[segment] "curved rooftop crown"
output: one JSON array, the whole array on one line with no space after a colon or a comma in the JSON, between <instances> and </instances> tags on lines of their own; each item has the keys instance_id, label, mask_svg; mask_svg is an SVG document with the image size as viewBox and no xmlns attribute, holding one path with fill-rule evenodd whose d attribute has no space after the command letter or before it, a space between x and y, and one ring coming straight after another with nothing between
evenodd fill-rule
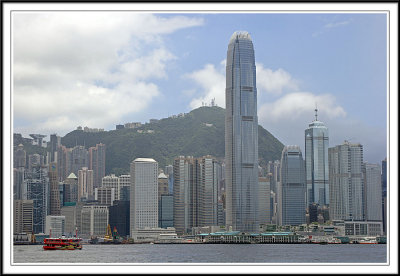
<instances>
[{"instance_id":1,"label":"curved rooftop crown","mask_svg":"<svg viewBox=\"0 0 400 276\"><path fill-rule=\"evenodd\" d=\"M321 127L326 128L326 127L324 123L320 121L314 121L310 123L309 125L310 129L312 127Z\"/></svg>"},{"instance_id":2,"label":"curved rooftop crown","mask_svg":"<svg viewBox=\"0 0 400 276\"><path fill-rule=\"evenodd\" d=\"M234 32L230 39L230 43L231 42L237 39L252 40L250 34L246 31L237 31L235 32Z\"/></svg>"}]
</instances>

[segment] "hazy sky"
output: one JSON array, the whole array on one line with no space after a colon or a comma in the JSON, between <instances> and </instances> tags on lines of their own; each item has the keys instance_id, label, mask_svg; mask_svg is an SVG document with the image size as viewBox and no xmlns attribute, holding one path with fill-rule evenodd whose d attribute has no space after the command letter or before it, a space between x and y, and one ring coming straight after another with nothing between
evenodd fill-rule
<instances>
[{"instance_id":1,"label":"hazy sky","mask_svg":"<svg viewBox=\"0 0 400 276\"><path fill-rule=\"evenodd\" d=\"M345 140L364 144L364 161L379 163L386 157L387 121L387 16L383 13L184 13L82 12L18 12L13 14L12 22L13 78L13 115L14 131L28 138L30 133L57 134L62 136L79 126L114 130L116 124L131 122L146 122L152 118L160 119L196 108L215 99L218 106L225 107L225 63L228 43L233 31L246 30L252 37L256 56L259 123L284 144L298 144L304 151L304 130L313 119L316 103L319 110L318 117L329 129L331 147L340 144Z\"/></svg>"}]
</instances>

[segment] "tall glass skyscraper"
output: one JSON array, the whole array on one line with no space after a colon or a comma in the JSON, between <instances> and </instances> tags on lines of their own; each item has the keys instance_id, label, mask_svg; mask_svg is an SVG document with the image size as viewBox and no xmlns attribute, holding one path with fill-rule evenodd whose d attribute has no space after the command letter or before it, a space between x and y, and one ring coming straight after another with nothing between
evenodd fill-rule
<instances>
[{"instance_id":1,"label":"tall glass skyscraper","mask_svg":"<svg viewBox=\"0 0 400 276\"><path fill-rule=\"evenodd\" d=\"M256 70L254 52L252 40L248 32L242 31L234 33L231 37L228 46L226 68L226 104L225 127L225 147L226 169L226 224L228 231L231 226L234 231L254 232L258 231L258 146L258 128L257 105Z\"/></svg>"},{"instance_id":2,"label":"tall glass skyscraper","mask_svg":"<svg viewBox=\"0 0 400 276\"><path fill-rule=\"evenodd\" d=\"M328 154L329 138L328 129L323 122L317 120L317 109L315 109L315 120L309 124L309 128L305 130L305 159L306 163L307 203L307 207L313 203L316 203L322 206L325 205L329 205L329 177Z\"/></svg>"},{"instance_id":3,"label":"tall glass skyscraper","mask_svg":"<svg viewBox=\"0 0 400 276\"><path fill-rule=\"evenodd\" d=\"M305 186L304 163L301 151L298 146L292 146L285 146L282 152L281 163L281 181L278 185L278 225L299 225L305 223L306 219L305 208Z\"/></svg>"}]
</instances>

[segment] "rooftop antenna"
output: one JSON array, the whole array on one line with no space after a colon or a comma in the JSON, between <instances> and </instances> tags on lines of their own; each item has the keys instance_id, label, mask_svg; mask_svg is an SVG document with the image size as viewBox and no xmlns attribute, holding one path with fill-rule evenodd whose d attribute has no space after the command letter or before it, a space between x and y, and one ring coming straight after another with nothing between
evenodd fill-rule
<instances>
[{"instance_id":1,"label":"rooftop antenna","mask_svg":"<svg viewBox=\"0 0 400 276\"><path fill-rule=\"evenodd\" d=\"M315 105L315 111L314 109L315 113L315 121L319 120L317 118L318 114L317 116L318 109L317 108L317 102Z\"/></svg>"}]
</instances>

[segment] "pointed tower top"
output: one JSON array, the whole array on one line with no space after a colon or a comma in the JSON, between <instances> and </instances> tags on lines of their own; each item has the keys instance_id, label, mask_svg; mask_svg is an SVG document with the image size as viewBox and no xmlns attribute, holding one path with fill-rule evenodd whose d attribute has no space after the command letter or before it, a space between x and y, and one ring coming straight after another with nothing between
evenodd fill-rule
<instances>
[{"instance_id":1,"label":"pointed tower top","mask_svg":"<svg viewBox=\"0 0 400 276\"><path fill-rule=\"evenodd\" d=\"M317 115L318 117L317 111L318 113L317 102L315 105L315 111L314 109L315 113L315 121L318 121Z\"/></svg>"}]
</instances>

